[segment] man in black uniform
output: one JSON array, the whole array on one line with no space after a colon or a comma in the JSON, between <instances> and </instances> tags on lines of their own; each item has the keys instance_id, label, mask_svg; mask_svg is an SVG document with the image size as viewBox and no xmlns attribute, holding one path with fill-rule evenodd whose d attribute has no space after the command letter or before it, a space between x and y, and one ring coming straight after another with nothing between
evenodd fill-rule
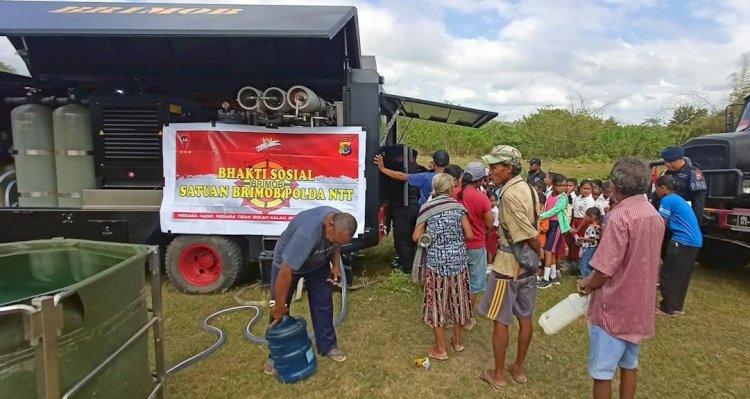
<instances>
[{"instance_id":1,"label":"man in black uniform","mask_svg":"<svg viewBox=\"0 0 750 399\"><path fill-rule=\"evenodd\" d=\"M394 246L396 251L398 261L392 266L397 266L405 273L410 274L416 250L415 244L412 239L412 234L416 224L417 216L419 212L420 188L384 176L381 185L384 189L388 202L393 229ZM414 162L409 162L407 171L403 171L404 158L402 153L397 153L394 158L392 167L396 170L410 174L419 173L419 166ZM407 184L407 204L403 205L403 184ZM393 194L389 196L386 191ZM412 158L416 161L416 155Z\"/></svg>"},{"instance_id":2,"label":"man in black uniform","mask_svg":"<svg viewBox=\"0 0 750 399\"><path fill-rule=\"evenodd\" d=\"M703 213L707 191L707 186L706 181L702 173L697 167L693 165L689 159L684 157L684 149L681 147L674 146L665 148L660 154L668 170L663 174L672 176L675 182L675 188L674 192L689 202L700 224L703 219Z\"/></svg>"},{"instance_id":3,"label":"man in black uniform","mask_svg":"<svg viewBox=\"0 0 750 399\"><path fill-rule=\"evenodd\" d=\"M529 162L529 171L527 177L527 183L533 185L537 182L543 182L546 175L541 169L541 159L537 158L532 158Z\"/></svg>"}]
</instances>

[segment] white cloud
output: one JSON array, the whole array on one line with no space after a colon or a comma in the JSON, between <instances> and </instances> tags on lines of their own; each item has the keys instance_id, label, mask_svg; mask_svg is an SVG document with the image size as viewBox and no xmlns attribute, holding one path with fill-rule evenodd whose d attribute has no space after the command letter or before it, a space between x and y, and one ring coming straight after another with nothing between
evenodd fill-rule
<instances>
[{"instance_id":1,"label":"white cloud","mask_svg":"<svg viewBox=\"0 0 750 399\"><path fill-rule=\"evenodd\" d=\"M666 10L666 4L655 0L382 0L376 5L363 0L315 0L316 5L357 5L363 53L377 55L379 72L386 77L386 91L438 101L446 101L497 111L504 119L514 119L543 106L579 107L582 98L586 106L622 121L635 122L654 116L668 117L672 108L681 102L709 103L721 110L728 94L727 75L735 69L740 53L748 49L750 2L746 0L724 0L686 1L679 6L686 8L684 13L698 19L686 23ZM467 14L475 15L477 26L493 30L481 37L456 37L450 22L460 14L462 24L471 24ZM187 0L202 3L311 4L303 0L253 1ZM9 55L9 50L0 43L0 60ZM703 35L693 34L692 27L708 27Z\"/></svg>"}]
</instances>

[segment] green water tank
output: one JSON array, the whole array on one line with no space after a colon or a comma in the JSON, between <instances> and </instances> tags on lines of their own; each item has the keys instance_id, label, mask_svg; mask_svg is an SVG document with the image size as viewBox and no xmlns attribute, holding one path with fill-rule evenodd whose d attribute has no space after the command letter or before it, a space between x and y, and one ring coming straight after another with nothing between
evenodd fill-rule
<instances>
[{"instance_id":1,"label":"green water tank","mask_svg":"<svg viewBox=\"0 0 750 399\"><path fill-rule=\"evenodd\" d=\"M0 244L0 307L15 304L30 304L32 298L69 290L75 293L62 301L63 328L58 340L60 389L64 393L117 349L147 323L148 319L144 287L145 275L145 260L149 252L145 246L72 240L45 240L18 243ZM123 399L146 398L154 386L150 372L149 362L148 335L144 334L121 354L77 394L73 398L99 398ZM0 316L0 393L3 398L36 398L35 350L24 337L23 316L17 314Z\"/></svg>"}]
</instances>

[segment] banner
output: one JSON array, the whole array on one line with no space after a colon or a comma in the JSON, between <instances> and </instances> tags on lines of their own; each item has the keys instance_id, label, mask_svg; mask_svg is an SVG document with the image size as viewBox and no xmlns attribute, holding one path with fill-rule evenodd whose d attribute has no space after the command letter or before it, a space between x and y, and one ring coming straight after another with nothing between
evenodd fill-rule
<instances>
[{"instance_id":1,"label":"banner","mask_svg":"<svg viewBox=\"0 0 750 399\"><path fill-rule=\"evenodd\" d=\"M197 234L256 235L280 235L294 216L304 210L319 206L329 206L354 215L358 222L358 235L364 232L365 186L365 134L361 127L289 128L271 129L253 126L199 123L165 125L163 132L163 150L165 186L160 216L162 232Z\"/></svg>"}]
</instances>

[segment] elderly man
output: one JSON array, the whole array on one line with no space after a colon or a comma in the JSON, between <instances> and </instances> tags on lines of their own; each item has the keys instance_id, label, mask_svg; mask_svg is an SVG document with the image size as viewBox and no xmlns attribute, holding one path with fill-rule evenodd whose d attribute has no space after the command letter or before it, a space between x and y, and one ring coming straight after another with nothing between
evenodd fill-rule
<instances>
[{"instance_id":1,"label":"elderly man","mask_svg":"<svg viewBox=\"0 0 750 399\"><path fill-rule=\"evenodd\" d=\"M684 149L681 147L674 146L665 148L660 154L665 163L667 170L664 174L674 177L675 187L674 192L685 200L689 202L695 214L699 224L702 222L706 196L707 192L707 183L701 171L691 163L689 159L684 157Z\"/></svg>"},{"instance_id":2,"label":"elderly man","mask_svg":"<svg viewBox=\"0 0 750 399\"><path fill-rule=\"evenodd\" d=\"M271 311L271 327L279 322L284 315L288 314L294 287L301 277L307 282L308 299L317 349L319 353L337 362L342 362L346 360L344 353L338 348L333 319L332 285L337 285L341 273L340 248L350 242L357 229L357 220L350 214L341 212L331 207L322 206L303 211L296 215L279 238L275 247L271 278L271 296L273 300ZM268 360L264 367L264 373L273 374L273 364Z\"/></svg>"},{"instance_id":3,"label":"elderly man","mask_svg":"<svg viewBox=\"0 0 750 399\"><path fill-rule=\"evenodd\" d=\"M433 155L433 169L431 172L415 173L407 173L391 170L384 165L384 160L382 155L376 155L374 161L381 173L393 179L401 181L420 188L420 195L419 206L423 205L430 197L432 190L432 181L436 174L444 172L446 167L450 164L450 158L448 153L444 150L438 150Z\"/></svg>"},{"instance_id":4,"label":"elderly man","mask_svg":"<svg viewBox=\"0 0 750 399\"><path fill-rule=\"evenodd\" d=\"M654 307L659 270L660 251L665 228L661 217L644 195L650 189L650 174L646 165L633 156L617 160L611 172L611 183L613 190L613 207L607 216L607 220L598 249L590 263L594 270L593 274L577 284L580 295L591 295L588 313L590 324L590 341L588 371L594 381L593 398L598 399L612 398L612 382L616 369L620 367L620 399L630 399L635 397L639 350L642 341L653 336L655 332L654 317Z\"/></svg>"},{"instance_id":5,"label":"elderly man","mask_svg":"<svg viewBox=\"0 0 750 399\"><path fill-rule=\"evenodd\" d=\"M491 153L481 158L490 166L490 178L496 186L503 186L500 195L500 248L491 268L491 273L488 277L486 291L478 308L479 313L494 321L493 339L494 369L484 371L479 377L496 390L501 390L507 385L505 373L505 359L509 341L509 328L515 316L520 324L516 359L509 369L512 378L519 383L525 383L527 379L524 363L531 342L533 329L532 319L535 306L536 292L536 277L533 271L528 271L521 267L511 250L509 245L526 243L533 251L538 252L540 248L539 234L535 225L538 204L535 191L520 177L522 158L520 152L512 146L502 145L493 148Z\"/></svg>"}]
</instances>

